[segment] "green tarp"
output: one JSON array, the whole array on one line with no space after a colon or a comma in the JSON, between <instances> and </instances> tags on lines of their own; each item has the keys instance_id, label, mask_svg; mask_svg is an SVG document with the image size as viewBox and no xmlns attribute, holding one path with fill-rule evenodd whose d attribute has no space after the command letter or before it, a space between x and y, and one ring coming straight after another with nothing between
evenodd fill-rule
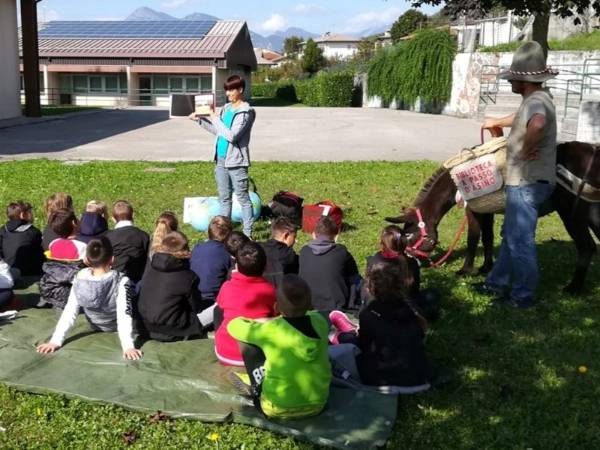
<instances>
[{"instance_id":1,"label":"green tarp","mask_svg":"<svg viewBox=\"0 0 600 450\"><path fill-rule=\"evenodd\" d=\"M21 390L38 393L57 393L89 400L107 402L131 409L151 413L159 410L173 417L184 417L213 422L231 421L256 426L318 444L343 449L365 449L383 445L390 435L396 416L396 397L332 387L328 407L318 416L303 420L280 422L266 420L242 397L236 394L226 377L228 369L219 365L213 353L213 340L200 340L172 343L147 342L143 347L144 357L141 361L127 362L122 359L117 333L92 333L84 317L80 317L61 350L51 355L40 355L35 352L35 345L51 335L57 319L55 311L29 309L22 311L11 323L0 323L0 381Z\"/></svg>"}]
</instances>

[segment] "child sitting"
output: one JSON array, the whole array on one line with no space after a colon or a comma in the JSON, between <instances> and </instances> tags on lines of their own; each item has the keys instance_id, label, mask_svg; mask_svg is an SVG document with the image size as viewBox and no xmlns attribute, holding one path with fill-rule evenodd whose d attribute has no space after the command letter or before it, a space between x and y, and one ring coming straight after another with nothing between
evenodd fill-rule
<instances>
[{"instance_id":1,"label":"child sitting","mask_svg":"<svg viewBox=\"0 0 600 450\"><path fill-rule=\"evenodd\" d=\"M143 275L147 260L149 247L149 235L133 225L134 213L132 205L128 202L124 200L120 200L114 203L112 215L113 220L116 224L114 230L109 231L106 235L113 246L115 258L114 269L123 273L133 282L137 284L141 279Z\"/></svg>"},{"instance_id":2,"label":"child sitting","mask_svg":"<svg viewBox=\"0 0 600 450\"><path fill-rule=\"evenodd\" d=\"M174 231L178 231L178 220L176 215L169 211L162 212L156 221L155 228L152 238L148 256L151 261L153 255L155 254L162 244L162 242L166 235Z\"/></svg>"},{"instance_id":3,"label":"child sitting","mask_svg":"<svg viewBox=\"0 0 600 450\"><path fill-rule=\"evenodd\" d=\"M3 312L12 309L14 297L14 294L12 289L14 285L13 277L11 273L10 266L4 261L0 259L0 312Z\"/></svg>"},{"instance_id":4,"label":"child sitting","mask_svg":"<svg viewBox=\"0 0 600 450\"><path fill-rule=\"evenodd\" d=\"M42 234L33 224L33 217L31 205L22 201L18 201L9 204L7 208L7 213L8 221L0 231L0 256L11 268L16 279L20 276L32 276L41 275L44 258L42 246Z\"/></svg>"},{"instance_id":5,"label":"child sitting","mask_svg":"<svg viewBox=\"0 0 600 450\"><path fill-rule=\"evenodd\" d=\"M124 358L130 360L139 360L142 356L142 351L135 348L134 343L131 310L131 303L133 287L127 277L111 269L111 265L114 259L112 246L106 237L90 240L86 252L86 261L90 267L80 270L74 279L72 288L66 305L49 342L39 345L36 350L40 353L51 353L59 349L63 344L66 334L73 327L81 308L93 330L103 332L117 332L120 340Z\"/></svg>"},{"instance_id":6,"label":"child sitting","mask_svg":"<svg viewBox=\"0 0 600 450\"><path fill-rule=\"evenodd\" d=\"M92 239L102 237L108 230L108 211L106 203L100 201L92 200L87 203L85 212L81 216L79 232L77 239L86 243Z\"/></svg>"},{"instance_id":7,"label":"child sitting","mask_svg":"<svg viewBox=\"0 0 600 450\"><path fill-rule=\"evenodd\" d=\"M432 321L436 319L439 314L439 292L435 289L429 288L420 290L420 265L417 259L405 254L406 242L401 230L397 225L390 225L383 230L380 236L380 251L370 257L367 258L366 271L367 274L373 264L379 262L401 262L406 265L408 269L406 273L407 279L404 281L409 299L416 305L427 319ZM372 297L365 288L360 296L368 302Z\"/></svg>"},{"instance_id":8,"label":"child sitting","mask_svg":"<svg viewBox=\"0 0 600 450\"><path fill-rule=\"evenodd\" d=\"M207 307L213 304L222 285L226 281L228 272L232 268L233 263L230 255L225 247L224 242L232 231L232 224L229 218L222 216L215 216L210 222L208 229L208 240L195 246L192 252L191 261L191 269L197 274L200 279L200 283L199 287L203 300Z\"/></svg>"},{"instance_id":9,"label":"child sitting","mask_svg":"<svg viewBox=\"0 0 600 450\"><path fill-rule=\"evenodd\" d=\"M231 266L229 270L226 278L227 280L231 279L232 273L236 271L235 265L236 263L236 256L239 249L247 242L251 242L250 238L241 232L237 231L232 231L229 235L224 242L225 247L230 256Z\"/></svg>"},{"instance_id":10,"label":"child sitting","mask_svg":"<svg viewBox=\"0 0 600 450\"><path fill-rule=\"evenodd\" d=\"M335 311L330 314L332 323L338 330L344 332L344 342L351 342L348 335L354 335L354 340L360 351L356 358L355 368L346 365L345 369L355 378L360 379L363 384L384 387L390 392L401 393L409 393L428 389L434 378L434 370L425 353L424 340L427 322L407 298L403 282L407 277L407 265L403 262L377 262L372 265L367 275L366 284L374 299L365 305L359 315L359 327L355 326L341 312ZM331 351L334 362L340 357L335 346L332 346Z\"/></svg>"},{"instance_id":11,"label":"child sitting","mask_svg":"<svg viewBox=\"0 0 600 450\"><path fill-rule=\"evenodd\" d=\"M75 239L79 228L79 223L73 211L73 210L61 208L53 212L50 218L51 229L58 237L49 243L47 254L48 258L56 260L69 261L81 261L85 258L86 252L86 243Z\"/></svg>"},{"instance_id":12,"label":"child sitting","mask_svg":"<svg viewBox=\"0 0 600 450\"><path fill-rule=\"evenodd\" d=\"M45 253L48 259L42 266L43 274L39 283L40 297L39 308L51 304L54 308L62 310L67 303L73 279L82 266L82 262L86 253L86 244L73 238L77 232L77 218L72 210L62 208L56 210L51 214L50 221L51 228L58 238L49 243L49 250Z\"/></svg>"},{"instance_id":13,"label":"child sitting","mask_svg":"<svg viewBox=\"0 0 600 450\"><path fill-rule=\"evenodd\" d=\"M203 334L197 314L199 311L201 298L198 289L199 278L190 270L190 252L186 236L179 232L170 232L164 239L154 255L143 277L137 305L138 323L141 333L152 339L167 342L185 339Z\"/></svg>"},{"instance_id":14,"label":"child sitting","mask_svg":"<svg viewBox=\"0 0 600 450\"><path fill-rule=\"evenodd\" d=\"M59 237L52 229L50 222L50 218L53 212L59 209L68 209L73 210L73 201L71 196L66 193L59 192L54 194L47 198L44 205L44 209L46 214L47 224L42 234L42 246L45 252L47 251L50 243Z\"/></svg>"},{"instance_id":15,"label":"child sitting","mask_svg":"<svg viewBox=\"0 0 600 450\"><path fill-rule=\"evenodd\" d=\"M282 277L278 287L276 308L281 313L281 317L265 321L255 321L240 317L232 320L227 327L230 334L238 340L245 365L251 383L250 392L257 408L270 418L293 419L319 414L323 409L328 399L331 376L327 342L328 324L320 314L311 310L311 296L308 284L296 275L290 274ZM233 381L240 387L241 378Z\"/></svg>"},{"instance_id":16,"label":"child sitting","mask_svg":"<svg viewBox=\"0 0 600 450\"><path fill-rule=\"evenodd\" d=\"M360 277L355 260L345 247L335 242L338 232L337 224L330 218L324 215L317 223L313 235L313 240L301 249L299 257L299 275L307 282L311 289L313 306L317 311L327 312L338 309L344 309L348 307L352 287L360 282Z\"/></svg>"},{"instance_id":17,"label":"child sitting","mask_svg":"<svg viewBox=\"0 0 600 450\"><path fill-rule=\"evenodd\" d=\"M231 279L223 284L217 298L217 306L215 310L215 353L222 364L240 366L244 365L238 344L227 331L227 326L230 321L238 317L243 317L251 319L266 318L276 316L274 307L276 299L275 289L262 276L266 263L266 256L261 246L254 242L247 242L237 251L237 271L232 273Z\"/></svg>"},{"instance_id":18,"label":"child sitting","mask_svg":"<svg viewBox=\"0 0 600 450\"><path fill-rule=\"evenodd\" d=\"M282 216L273 220L271 227L271 239L264 243L262 245L267 257L267 265L263 277L276 287L279 283L285 274L298 274L298 256L293 249L296 241L297 231L296 225L288 218Z\"/></svg>"}]
</instances>

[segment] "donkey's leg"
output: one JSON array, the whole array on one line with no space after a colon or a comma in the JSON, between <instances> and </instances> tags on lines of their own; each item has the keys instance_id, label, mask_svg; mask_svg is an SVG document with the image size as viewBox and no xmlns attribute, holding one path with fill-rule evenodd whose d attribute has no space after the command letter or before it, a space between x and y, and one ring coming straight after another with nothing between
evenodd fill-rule
<instances>
[{"instance_id":1,"label":"donkey's leg","mask_svg":"<svg viewBox=\"0 0 600 450\"><path fill-rule=\"evenodd\" d=\"M578 214L572 218L571 208L559 208L558 212L568 233L573 240L577 250L577 258L575 271L571 282L565 287L565 291L569 293L576 294L581 292L590 263L593 256L596 251L596 246L588 228L590 224L587 219L588 215L588 210L585 215Z\"/></svg>"},{"instance_id":2,"label":"donkey's leg","mask_svg":"<svg viewBox=\"0 0 600 450\"><path fill-rule=\"evenodd\" d=\"M484 264L478 269L479 274L486 274L491 271L493 264L494 227L494 214L481 214L479 220L481 225L482 241L484 252Z\"/></svg>"},{"instance_id":3,"label":"donkey's leg","mask_svg":"<svg viewBox=\"0 0 600 450\"><path fill-rule=\"evenodd\" d=\"M468 223L467 250L465 255L463 267L457 272L458 277L472 274L474 271L474 261L481 234L481 225L477 216L467 207L466 212Z\"/></svg>"}]
</instances>

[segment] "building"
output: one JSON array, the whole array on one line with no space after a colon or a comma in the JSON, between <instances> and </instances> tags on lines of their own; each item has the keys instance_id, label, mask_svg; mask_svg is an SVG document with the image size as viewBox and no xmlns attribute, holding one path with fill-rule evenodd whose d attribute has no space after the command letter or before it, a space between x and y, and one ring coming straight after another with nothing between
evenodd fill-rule
<instances>
[{"instance_id":1,"label":"building","mask_svg":"<svg viewBox=\"0 0 600 450\"><path fill-rule=\"evenodd\" d=\"M257 64L247 24L242 21L179 21L57 21L40 24L38 32L41 102L45 104L64 104L108 106L144 105L169 106L170 93L215 93L218 105L226 102L222 87L224 80L232 74L239 74L247 80L249 92L251 71L256 70Z\"/></svg>"},{"instance_id":2,"label":"building","mask_svg":"<svg viewBox=\"0 0 600 450\"><path fill-rule=\"evenodd\" d=\"M375 44L376 48L384 48L389 47L393 45L393 43L391 35L391 30L388 30L383 33L376 36Z\"/></svg>"},{"instance_id":3,"label":"building","mask_svg":"<svg viewBox=\"0 0 600 450\"><path fill-rule=\"evenodd\" d=\"M17 27L17 14L16 1L12 0L0 0L0 60L3 62L0 65L0 120L21 116L21 103L19 95L20 80L19 79L19 61Z\"/></svg>"},{"instance_id":4,"label":"building","mask_svg":"<svg viewBox=\"0 0 600 450\"><path fill-rule=\"evenodd\" d=\"M360 39L345 35L326 33L326 34L314 40L319 48L323 50L323 57L333 59L347 59L352 57L358 50L358 46ZM303 54L306 42L301 43L301 52Z\"/></svg>"},{"instance_id":5,"label":"building","mask_svg":"<svg viewBox=\"0 0 600 450\"><path fill-rule=\"evenodd\" d=\"M257 61L259 68L260 66L269 67L280 67L287 59L284 55L269 49L255 48L254 50Z\"/></svg>"}]
</instances>

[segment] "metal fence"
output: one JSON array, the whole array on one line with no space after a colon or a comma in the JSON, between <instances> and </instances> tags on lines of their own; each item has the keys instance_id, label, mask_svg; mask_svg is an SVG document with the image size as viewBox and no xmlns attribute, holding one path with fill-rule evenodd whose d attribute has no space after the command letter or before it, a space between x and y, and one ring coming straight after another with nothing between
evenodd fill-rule
<instances>
[{"instance_id":1,"label":"metal fence","mask_svg":"<svg viewBox=\"0 0 600 450\"><path fill-rule=\"evenodd\" d=\"M42 105L64 106L67 105L86 106L109 107L146 106L169 107L171 94L185 94L189 95L208 94L213 94L212 90L208 91L158 90L140 89L125 91L124 90L111 92L75 91L67 91L57 88L51 88L40 91L40 101ZM21 90L21 102L24 103L25 99L24 92ZM221 91L217 91L217 98L225 94Z\"/></svg>"},{"instance_id":2,"label":"metal fence","mask_svg":"<svg viewBox=\"0 0 600 450\"><path fill-rule=\"evenodd\" d=\"M557 77L547 81L545 85L556 97L560 97L564 101L562 113L563 117L567 115L570 109L578 109L581 102L587 95L600 95L600 59L590 58L584 60L583 64L570 64L554 65L551 67L560 71ZM483 65L480 77L480 90L479 99L480 107L497 103L498 94L513 92L509 82L498 77L501 69L498 65Z\"/></svg>"}]
</instances>

